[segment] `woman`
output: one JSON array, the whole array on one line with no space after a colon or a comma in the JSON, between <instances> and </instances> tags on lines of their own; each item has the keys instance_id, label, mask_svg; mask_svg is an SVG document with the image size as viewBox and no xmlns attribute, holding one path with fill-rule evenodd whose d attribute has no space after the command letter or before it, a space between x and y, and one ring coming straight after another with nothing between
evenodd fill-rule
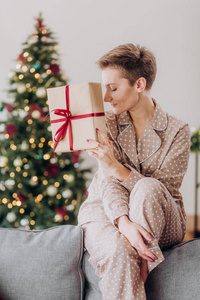
<instances>
[{"instance_id":1,"label":"woman","mask_svg":"<svg viewBox=\"0 0 200 300\"><path fill-rule=\"evenodd\" d=\"M165 259L161 250L182 241L185 234L186 217L181 194L179 190L188 165L190 146L190 132L187 124L163 111L157 101L151 97L151 88L156 76L156 61L154 55L147 48L126 44L115 48L103 56L98 62L102 72L103 83L106 88L104 100L112 105L112 111L106 112L107 136L97 129L101 141L87 140L95 149L86 151L97 160L100 166L88 190L88 199L83 203L79 212L79 225L83 227L85 247L90 255L90 262L95 269L96 274L100 277L100 288L103 299L145 299L144 283L149 272Z\"/></svg>"}]
</instances>

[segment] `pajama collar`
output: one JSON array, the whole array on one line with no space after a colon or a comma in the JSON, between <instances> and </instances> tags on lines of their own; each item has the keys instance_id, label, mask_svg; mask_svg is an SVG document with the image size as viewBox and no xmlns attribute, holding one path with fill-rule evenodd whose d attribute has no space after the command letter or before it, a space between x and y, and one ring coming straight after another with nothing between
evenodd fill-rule
<instances>
[{"instance_id":1,"label":"pajama collar","mask_svg":"<svg viewBox=\"0 0 200 300\"><path fill-rule=\"evenodd\" d=\"M139 171L140 169L140 165L149 159L161 146L162 142L159 134L167 129L168 124L168 120L167 115L162 109L158 103L153 99L155 106L155 110L154 115L152 120L146 127L141 137L138 141L138 143L136 146L136 138L135 129L129 112L127 111L119 115L115 116L112 114L107 115L108 119L107 120L107 126L110 122L114 123L111 120L115 119L117 126L108 126L111 135L119 144L123 150Z\"/></svg>"}]
</instances>

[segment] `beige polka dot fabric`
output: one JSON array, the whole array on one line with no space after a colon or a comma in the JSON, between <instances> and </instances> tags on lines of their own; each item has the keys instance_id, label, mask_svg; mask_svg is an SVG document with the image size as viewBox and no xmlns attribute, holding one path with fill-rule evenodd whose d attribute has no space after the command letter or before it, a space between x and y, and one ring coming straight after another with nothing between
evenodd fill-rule
<instances>
[{"instance_id":1,"label":"beige polka dot fabric","mask_svg":"<svg viewBox=\"0 0 200 300\"><path fill-rule=\"evenodd\" d=\"M116 116L111 112L107 112L106 116L108 136L114 144L116 159L132 171L122 183L108 173L100 168L95 175L88 190L88 198L81 206L78 217L79 225L83 226L85 247L90 254L90 261L94 268L96 273L100 278L100 288L104 299L146 299L144 288L144 284L140 275L141 258L137 252L115 226L115 220L122 215L128 215L131 221L138 223L154 236L154 242L147 242L147 247L158 256L158 260L153 263L148 262L149 271L156 267L164 258L161 249L180 242L184 239L186 217L182 197L179 189L187 168L190 150L190 135L189 126L182 121L164 112L157 102L153 99L156 107L153 119L146 127L136 146L135 131L129 112Z\"/></svg>"}]
</instances>

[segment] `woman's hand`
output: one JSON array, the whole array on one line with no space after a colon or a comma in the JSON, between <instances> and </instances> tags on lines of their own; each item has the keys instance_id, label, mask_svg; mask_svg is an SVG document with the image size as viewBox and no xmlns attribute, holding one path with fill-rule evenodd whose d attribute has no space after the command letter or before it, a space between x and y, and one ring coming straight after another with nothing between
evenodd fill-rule
<instances>
[{"instance_id":1,"label":"woman's hand","mask_svg":"<svg viewBox=\"0 0 200 300\"><path fill-rule=\"evenodd\" d=\"M137 251L139 255L142 259L147 260L151 262L153 262L157 259L158 259L156 255L148 249L144 241L145 240L149 241L153 241L154 238L141 226L138 224L130 221L127 216L122 216L117 219L117 222L119 230L127 239L130 243Z\"/></svg>"},{"instance_id":2,"label":"woman's hand","mask_svg":"<svg viewBox=\"0 0 200 300\"><path fill-rule=\"evenodd\" d=\"M97 159L102 168L108 171L112 172L113 168L114 169L118 162L115 158L114 153L114 149L113 144L107 137L103 132L98 129L96 129L99 136L99 138L100 142L90 139L86 141L95 149L87 150L85 151L89 152L87 153Z\"/></svg>"},{"instance_id":3,"label":"woman's hand","mask_svg":"<svg viewBox=\"0 0 200 300\"><path fill-rule=\"evenodd\" d=\"M114 176L120 181L124 181L128 176L130 174L130 170L125 167L117 161L114 155L114 149L113 144L107 137L103 132L98 129L97 130L97 134L98 132L100 142L95 141L91 139L86 141L95 148L90 150L84 150L88 152L88 154L97 159L98 162L101 167L102 168L109 173Z\"/></svg>"}]
</instances>

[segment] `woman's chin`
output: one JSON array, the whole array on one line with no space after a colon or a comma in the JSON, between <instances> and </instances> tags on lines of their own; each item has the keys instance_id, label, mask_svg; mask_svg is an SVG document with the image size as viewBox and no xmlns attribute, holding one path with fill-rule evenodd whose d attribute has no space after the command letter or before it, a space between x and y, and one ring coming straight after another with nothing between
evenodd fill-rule
<instances>
[{"instance_id":1,"label":"woman's chin","mask_svg":"<svg viewBox=\"0 0 200 300\"><path fill-rule=\"evenodd\" d=\"M122 113L125 111L123 110L122 110L116 107L112 107L112 109L113 113L117 115Z\"/></svg>"}]
</instances>

